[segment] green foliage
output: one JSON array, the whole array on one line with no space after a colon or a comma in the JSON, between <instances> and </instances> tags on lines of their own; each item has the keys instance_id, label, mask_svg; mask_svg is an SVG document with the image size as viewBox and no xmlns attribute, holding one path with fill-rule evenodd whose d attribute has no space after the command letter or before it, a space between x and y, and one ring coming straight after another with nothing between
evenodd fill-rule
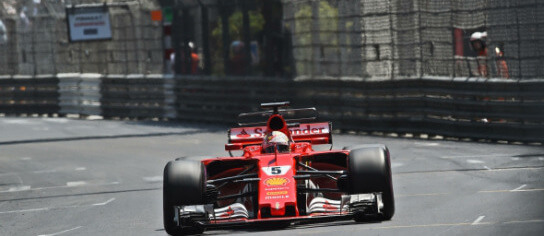
<instances>
[{"instance_id":1,"label":"green foliage","mask_svg":"<svg viewBox=\"0 0 544 236\"><path fill-rule=\"evenodd\" d=\"M229 22L229 32L231 41L239 40L243 40L243 12L238 10L229 16L228 20ZM212 50L213 58L223 58L223 45L222 30L223 28L222 23L222 19L218 18L217 24L213 29L211 33L211 40L212 46L215 50ZM265 22L263 15L258 11L248 11L250 26L250 38L254 39L257 34L262 31L264 26ZM217 75L224 75L223 63L213 63L212 74Z\"/></svg>"},{"instance_id":2,"label":"green foliage","mask_svg":"<svg viewBox=\"0 0 544 236\"><path fill-rule=\"evenodd\" d=\"M232 14L229 18L229 32L231 40L243 40L243 16L242 12L238 10ZM263 30L264 25L265 21L263 16L260 12L256 11L249 11L248 13L250 21L250 27L251 39L259 32ZM222 22L220 17L218 23L212 31L212 37L221 39L222 35Z\"/></svg>"},{"instance_id":3,"label":"green foliage","mask_svg":"<svg viewBox=\"0 0 544 236\"><path fill-rule=\"evenodd\" d=\"M337 40L336 33L338 29L338 9L331 5L326 1L319 1L318 17L317 15L319 26L320 36L319 38L322 43L337 45ZM311 44L312 36L311 32L312 28L312 7L310 4L306 4L299 9L295 14L295 32L298 43L303 45L307 45Z\"/></svg>"}]
</instances>

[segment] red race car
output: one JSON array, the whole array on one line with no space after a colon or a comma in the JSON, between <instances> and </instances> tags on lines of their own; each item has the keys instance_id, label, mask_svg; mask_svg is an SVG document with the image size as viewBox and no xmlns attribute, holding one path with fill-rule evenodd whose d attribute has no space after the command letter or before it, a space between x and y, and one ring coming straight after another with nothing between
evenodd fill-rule
<instances>
[{"instance_id":1,"label":"red race car","mask_svg":"<svg viewBox=\"0 0 544 236\"><path fill-rule=\"evenodd\" d=\"M332 150L331 122L312 122L317 116L316 108L294 109L279 109L289 105L289 102L260 104L269 111L240 114L241 127L229 129L228 142L225 147L231 156L206 159L201 161L191 161L180 158L169 162L164 168L163 203L164 226L167 233L172 235L201 233L207 228L254 224L280 226L287 226L292 223L353 219L357 222L371 220L390 220L394 214L394 198L391 174L390 153L385 145L356 145L338 150ZM315 151L313 145L330 145L331 149L323 151ZM241 151L241 156L233 156L232 151Z\"/></svg>"}]
</instances>

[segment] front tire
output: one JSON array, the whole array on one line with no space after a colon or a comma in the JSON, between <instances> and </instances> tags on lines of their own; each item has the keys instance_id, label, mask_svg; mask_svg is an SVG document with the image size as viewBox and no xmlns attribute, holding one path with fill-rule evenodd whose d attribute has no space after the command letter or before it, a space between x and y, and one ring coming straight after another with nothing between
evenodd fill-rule
<instances>
[{"instance_id":1,"label":"front tire","mask_svg":"<svg viewBox=\"0 0 544 236\"><path fill-rule=\"evenodd\" d=\"M205 188L205 172L204 165L200 162L194 161L181 160L177 161L171 161L164 167L163 190L163 213L164 227L166 232L171 235L194 234L202 233L204 229L195 225L183 226L182 227L178 226L174 220L175 214L175 206L194 205L204 204L203 195Z\"/></svg>"},{"instance_id":2,"label":"front tire","mask_svg":"<svg viewBox=\"0 0 544 236\"><path fill-rule=\"evenodd\" d=\"M349 176L349 189L351 194L360 194L382 192L382 197L383 207L381 212L382 214L377 218L380 220L389 220L393 217L395 210L393 187L392 183L390 158L388 149L383 145L371 145L373 146L361 147L350 151L349 156ZM363 220L363 216L356 216L354 220L359 221Z\"/></svg>"}]
</instances>

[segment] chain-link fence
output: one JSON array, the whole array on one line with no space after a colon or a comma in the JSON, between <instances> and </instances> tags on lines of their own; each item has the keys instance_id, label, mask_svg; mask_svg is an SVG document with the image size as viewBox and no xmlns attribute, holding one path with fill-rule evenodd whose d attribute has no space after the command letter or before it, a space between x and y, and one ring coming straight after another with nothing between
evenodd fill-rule
<instances>
[{"instance_id":1,"label":"chain-link fence","mask_svg":"<svg viewBox=\"0 0 544 236\"><path fill-rule=\"evenodd\" d=\"M298 76L318 77L323 76L368 78L373 79L392 79L427 76L516 78L542 78L544 74L544 51L542 47L544 40L544 2L536 0L350 0L340 1L318 0L283 0L284 24L292 34L294 59Z\"/></svg>"},{"instance_id":2,"label":"chain-link fence","mask_svg":"<svg viewBox=\"0 0 544 236\"><path fill-rule=\"evenodd\" d=\"M71 72L111 74L150 73L162 73L163 52L162 27L160 23L151 21L150 10L161 9L157 1L148 0L132 1L110 1L106 2L99 0L56 0L26 1L5 0L0 5L0 20L4 23L8 39L0 45L0 74L4 75L23 74L51 74ZM94 4L99 6L103 4L107 6L111 24L112 40L70 42L66 18L66 13L71 6L81 6L81 4L89 5Z\"/></svg>"},{"instance_id":3,"label":"chain-link fence","mask_svg":"<svg viewBox=\"0 0 544 236\"><path fill-rule=\"evenodd\" d=\"M108 74L149 73L162 73L164 64L163 35L161 23L150 20L149 11L159 9L160 5L173 8L172 44L175 49L175 62L176 73L185 74L314 78L325 77L370 80L417 78L428 76L501 78L527 79L544 77L544 49L540 49L544 39L544 1L535 0L272 0L156 0L108 1L112 28L113 40L69 43L66 22L66 5L77 4L102 3L102 0L27 0L23 1L5 0L0 5L0 17L7 31L8 41L0 44L0 74L39 74L69 72L87 72Z\"/></svg>"}]
</instances>

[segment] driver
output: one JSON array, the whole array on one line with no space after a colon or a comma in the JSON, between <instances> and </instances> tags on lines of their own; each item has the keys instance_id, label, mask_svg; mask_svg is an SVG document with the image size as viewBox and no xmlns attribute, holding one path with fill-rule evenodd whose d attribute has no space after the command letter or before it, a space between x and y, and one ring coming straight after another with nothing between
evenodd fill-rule
<instances>
[{"instance_id":1,"label":"driver","mask_svg":"<svg viewBox=\"0 0 544 236\"><path fill-rule=\"evenodd\" d=\"M275 153L274 148L275 146L279 153L288 153L290 150L290 144L288 136L282 132L278 131L272 131L271 133L267 134L264 138L262 148L262 152L265 153Z\"/></svg>"}]
</instances>

